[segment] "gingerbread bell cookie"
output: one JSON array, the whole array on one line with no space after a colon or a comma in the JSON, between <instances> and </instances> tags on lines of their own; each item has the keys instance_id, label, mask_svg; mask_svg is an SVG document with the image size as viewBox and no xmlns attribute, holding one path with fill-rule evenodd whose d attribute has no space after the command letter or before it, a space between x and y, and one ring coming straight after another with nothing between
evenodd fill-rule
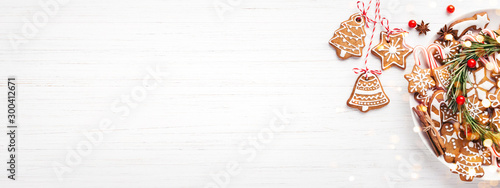
<instances>
[{"instance_id":1,"label":"gingerbread bell cookie","mask_svg":"<svg viewBox=\"0 0 500 188\"><path fill-rule=\"evenodd\" d=\"M381 32L380 43L375 46L372 50L372 54L381 59L382 65L382 69L385 70L393 66L400 67L398 68L405 69L406 67L406 59L413 51L411 47L407 46L404 40L405 33L393 34L389 36L386 32Z\"/></svg>"},{"instance_id":2,"label":"gingerbread bell cookie","mask_svg":"<svg viewBox=\"0 0 500 188\"><path fill-rule=\"evenodd\" d=\"M338 57L342 59L346 59L350 57L362 57L362 50L365 45L364 39L366 34L364 29L365 25L365 19L359 12L350 16L348 20L342 22L340 28L335 31L333 37L329 40L330 45L334 47L337 53Z\"/></svg>"},{"instance_id":3,"label":"gingerbread bell cookie","mask_svg":"<svg viewBox=\"0 0 500 188\"><path fill-rule=\"evenodd\" d=\"M380 81L376 75L368 73L364 73L359 76L356 82L351 95L347 102L348 107L356 108L363 112L368 112L369 110L381 108L387 105L390 101L383 88Z\"/></svg>"}]
</instances>

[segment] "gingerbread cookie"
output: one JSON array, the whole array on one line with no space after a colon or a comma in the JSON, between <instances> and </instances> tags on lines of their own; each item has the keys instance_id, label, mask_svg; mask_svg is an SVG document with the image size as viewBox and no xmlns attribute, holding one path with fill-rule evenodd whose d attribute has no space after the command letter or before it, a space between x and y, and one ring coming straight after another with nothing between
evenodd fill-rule
<instances>
[{"instance_id":1,"label":"gingerbread cookie","mask_svg":"<svg viewBox=\"0 0 500 188\"><path fill-rule=\"evenodd\" d=\"M365 73L360 75L356 81L356 83L354 87L351 95L347 102L347 105L353 108L356 108L362 112L366 112L370 110L375 109L381 108L387 105L390 101L383 89L380 81L377 76L369 73Z\"/></svg>"},{"instance_id":2,"label":"gingerbread cookie","mask_svg":"<svg viewBox=\"0 0 500 188\"><path fill-rule=\"evenodd\" d=\"M491 107L495 108L500 106L500 89L495 89L497 90L493 93L488 93L487 98L490 102Z\"/></svg>"},{"instance_id":3,"label":"gingerbread cookie","mask_svg":"<svg viewBox=\"0 0 500 188\"><path fill-rule=\"evenodd\" d=\"M437 90L432 96L429 101L428 112L433 122L433 123L437 130L439 130L441 129L442 121L441 105L446 105L446 92L443 90Z\"/></svg>"},{"instance_id":4,"label":"gingerbread cookie","mask_svg":"<svg viewBox=\"0 0 500 188\"><path fill-rule=\"evenodd\" d=\"M483 160L483 156L480 154L475 142L471 141L465 140L458 156L458 159L454 159L457 161L457 168L454 172L459 174L461 181L472 181L476 177L480 177L484 176L484 171L482 167Z\"/></svg>"},{"instance_id":5,"label":"gingerbread cookie","mask_svg":"<svg viewBox=\"0 0 500 188\"><path fill-rule=\"evenodd\" d=\"M500 109L496 108L495 108L492 113L491 122L491 123L497 131L500 131Z\"/></svg>"},{"instance_id":6,"label":"gingerbread cookie","mask_svg":"<svg viewBox=\"0 0 500 188\"><path fill-rule=\"evenodd\" d=\"M453 39L449 40L437 40L433 43L435 43L439 45L443 48L443 54L445 58L449 58L452 57L458 53L460 48L460 42ZM436 50L435 52L434 50L433 55L437 63L444 64L443 61L444 61L441 56Z\"/></svg>"},{"instance_id":7,"label":"gingerbread cookie","mask_svg":"<svg viewBox=\"0 0 500 188\"><path fill-rule=\"evenodd\" d=\"M471 116L475 119L479 120L483 118L484 118L484 111L487 109L480 103L482 102L478 99L477 95L472 95L468 97L468 102L466 105L467 110Z\"/></svg>"},{"instance_id":8,"label":"gingerbread cookie","mask_svg":"<svg viewBox=\"0 0 500 188\"><path fill-rule=\"evenodd\" d=\"M483 156L482 166L483 165L491 165L492 163L492 156L491 151L487 148L483 146L478 144L479 148L478 147L479 151L479 154Z\"/></svg>"},{"instance_id":9,"label":"gingerbread cookie","mask_svg":"<svg viewBox=\"0 0 500 188\"><path fill-rule=\"evenodd\" d=\"M469 80L466 85L467 92L467 96L477 95L478 99L482 100L487 98L486 97L487 93L495 86L495 82L491 81L488 77L487 74L487 70L483 67L479 67L478 69L469 72Z\"/></svg>"},{"instance_id":10,"label":"gingerbread cookie","mask_svg":"<svg viewBox=\"0 0 500 188\"><path fill-rule=\"evenodd\" d=\"M451 27L458 32L457 33L458 38L462 37L468 31L472 29L476 29L477 30L486 28L490 21L486 12L481 12L483 13L478 13L471 17L458 20L449 25Z\"/></svg>"},{"instance_id":11,"label":"gingerbread cookie","mask_svg":"<svg viewBox=\"0 0 500 188\"><path fill-rule=\"evenodd\" d=\"M459 124L457 123L454 124L450 123L444 123L442 128L440 132L442 137L444 141L444 158L446 162L451 163L455 163L456 161L455 162L456 157L460 154L460 150L462 146L463 138L459 137L460 133Z\"/></svg>"},{"instance_id":12,"label":"gingerbread cookie","mask_svg":"<svg viewBox=\"0 0 500 188\"><path fill-rule=\"evenodd\" d=\"M337 53L338 57L342 59L346 59L350 57L362 57L362 50L365 45L364 39L366 35L364 27L365 27L365 18L359 13L355 14L351 15L349 19L341 23L340 28L335 31L333 37L329 40L330 45L334 47Z\"/></svg>"},{"instance_id":13,"label":"gingerbread cookie","mask_svg":"<svg viewBox=\"0 0 500 188\"><path fill-rule=\"evenodd\" d=\"M408 92L410 93L414 93L416 92L425 95L428 89L432 88L435 86L435 82L431 77L430 69L421 69L418 65L414 65L412 72L412 73L404 75L405 79L409 82L408 87Z\"/></svg>"},{"instance_id":14,"label":"gingerbread cookie","mask_svg":"<svg viewBox=\"0 0 500 188\"><path fill-rule=\"evenodd\" d=\"M447 104L441 104L441 109L442 121L440 122L444 123L447 122L449 123L458 122L457 117L457 113L454 113L452 109L449 108Z\"/></svg>"},{"instance_id":15,"label":"gingerbread cookie","mask_svg":"<svg viewBox=\"0 0 500 188\"><path fill-rule=\"evenodd\" d=\"M451 74L449 70L448 69L451 64L447 64L434 69L431 71L432 73L433 78L435 79L436 87L440 89L447 89L447 88L449 85L450 81L449 81Z\"/></svg>"},{"instance_id":16,"label":"gingerbread cookie","mask_svg":"<svg viewBox=\"0 0 500 188\"><path fill-rule=\"evenodd\" d=\"M406 68L406 59L411 53L413 51L412 48L407 46L404 41L404 33L395 34L388 37L386 32L381 32L380 43L375 46L372 50L372 54L380 58L382 62L382 69L385 70L391 67L391 66L395 66L404 69Z\"/></svg>"},{"instance_id":17,"label":"gingerbread cookie","mask_svg":"<svg viewBox=\"0 0 500 188\"><path fill-rule=\"evenodd\" d=\"M422 104L426 106L428 106L430 98L431 98L433 94L436 90L433 88L428 90L423 94L418 93L414 93L414 97L416 101L417 101L421 104Z\"/></svg>"}]
</instances>

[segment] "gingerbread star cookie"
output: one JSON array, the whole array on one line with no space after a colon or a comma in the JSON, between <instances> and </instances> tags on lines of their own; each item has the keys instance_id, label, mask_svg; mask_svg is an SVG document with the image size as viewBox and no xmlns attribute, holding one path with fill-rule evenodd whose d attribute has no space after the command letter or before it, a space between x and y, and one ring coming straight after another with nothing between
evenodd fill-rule
<instances>
[{"instance_id":1,"label":"gingerbread star cookie","mask_svg":"<svg viewBox=\"0 0 500 188\"><path fill-rule=\"evenodd\" d=\"M477 95L472 95L467 98L468 99L468 103L466 105L467 110L474 119L479 118L479 116L487 109L480 103L482 102L478 99Z\"/></svg>"},{"instance_id":2,"label":"gingerbread star cookie","mask_svg":"<svg viewBox=\"0 0 500 188\"><path fill-rule=\"evenodd\" d=\"M483 13L478 13L471 17L458 20L450 24L450 27L457 31L457 37L461 37L465 34L466 34L468 30L475 29L477 30L486 28L490 21L486 12L481 12Z\"/></svg>"},{"instance_id":3,"label":"gingerbread star cookie","mask_svg":"<svg viewBox=\"0 0 500 188\"><path fill-rule=\"evenodd\" d=\"M441 30L437 33L439 37L434 42L443 48L443 54L444 58L449 58L458 53L459 49L459 45L460 43L457 39L457 31L452 28L447 26L448 25L444 25L444 27L440 29ZM442 58L438 51L433 51L433 55L435 59L438 63L443 63L444 60Z\"/></svg>"},{"instance_id":4,"label":"gingerbread star cookie","mask_svg":"<svg viewBox=\"0 0 500 188\"><path fill-rule=\"evenodd\" d=\"M404 33L395 34L388 37L386 32L381 32L380 43L375 46L372 50L373 54L381 59L382 63L382 69L385 70L391 67L391 66L395 66L404 69L406 68L406 57L410 55L413 50L412 48L407 46L404 41Z\"/></svg>"},{"instance_id":5,"label":"gingerbread star cookie","mask_svg":"<svg viewBox=\"0 0 500 188\"><path fill-rule=\"evenodd\" d=\"M412 73L404 75L405 79L409 82L408 87L408 92L410 93L414 93L416 92L422 94L426 94L427 90L435 86L435 82L431 77L431 73L430 69L421 69L418 65L414 65L412 72Z\"/></svg>"},{"instance_id":6,"label":"gingerbread star cookie","mask_svg":"<svg viewBox=\"0 0 500 188\"><path fill-rule=\"evenodd\" d=\"M445 58L449 58L453 56L458 53L459 49L460 42L453 39L449 40L436 40L435 43L439 45L443 48L443 54ZM435 51L434 50L433 55L435 59L438 63L443 63L444 60L442 58L440 54L439 56L439 52Z\"/></svg>"},{"instance_id":7,"label":"gingerbread star cookie","mask_svg":"<svg viewBox=\"0 0 500 188\"><path fill-rule=\"evenodd\" d=\"M476 95L481 100L486 99L487 96L486 96L489 91L490 90L495 86L495 82L491 81L488 77L487 74L487 70L483 67L481 67L477 69L469 72L469 80L466 85L467 92L467 96Z\"/></svg>"}]
</instances>

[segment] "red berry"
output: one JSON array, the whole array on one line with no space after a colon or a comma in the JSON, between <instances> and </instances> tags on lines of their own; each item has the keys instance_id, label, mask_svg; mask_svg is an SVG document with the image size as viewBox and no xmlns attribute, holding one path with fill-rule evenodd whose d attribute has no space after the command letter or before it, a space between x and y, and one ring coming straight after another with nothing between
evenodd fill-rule
<instances>
[{"instance_id":1,"label":"red berry","mask_svg":"<svg viewBox=\"0 0 500 188\"><path fill-rule=\"evenodd\" d=\"M447 8L447 12L449 13L453 13L455 11L455 7L453 5L449 5Z\"/></svg>"},{"instance_id":2,"label":"red berry","mask_svg":"<svg viewBox=\"0 0 500 188\"><path fill-rule=\"evenodd\" d=\"M411 28L417 27L416 26L417 24L415 20L411 20L408 22L408 26Z\"/></svg>"},{"instance_id":3,"label":"red berry","mask_svg":"<svg viewBox=\"0 0 500 188\"><path fill-rule=\"evenodd\" d=\"M470 68L475 68L476 66L476 60L472 59L469 59L467 62L467 66Z\"/></svg>"},{"instance_id":4,"label":"red berry","mask_svg":"<svg viewBox=\"0 0 500 188\"><path fill-rule=\"evenodd\" d=\"M456 98L456 103L459 105L463 105L465 102L465 97L461 95Z\"/></svg>"}]
</instances>

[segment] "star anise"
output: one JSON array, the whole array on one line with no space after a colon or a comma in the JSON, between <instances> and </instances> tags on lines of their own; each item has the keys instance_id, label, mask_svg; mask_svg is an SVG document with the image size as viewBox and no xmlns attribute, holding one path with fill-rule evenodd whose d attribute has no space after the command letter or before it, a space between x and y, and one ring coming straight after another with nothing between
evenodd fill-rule
<instances>
[{"instance_id":1,"label":"star anise","mask_svg":"<svg viewBox=\"0 0 500 188\"><path fill-rule=\"evenodd\" d=\"M457 37L457 30L453 30L453 28L451 27L446 26L448 25L444 25L444 27L440 29L440 31L436 33L439 35L438 41L439 40L443 40L444 38L447 34L451 34L454 38L456 41Z\"/></svg>"},{"instance_id":2,"label":"star anise","mask_svg":"<svg viewBox=\"0 0 500 188\"><path fill-rule=\"evenodd\" d=\"M427 35L426 34L429 30L430 32L429 27L429 23L424 23L423 19L421 22L421 24L417 24L416 30L419 32L419 36L421 34Z\"/></svg>"}]
</instances>

